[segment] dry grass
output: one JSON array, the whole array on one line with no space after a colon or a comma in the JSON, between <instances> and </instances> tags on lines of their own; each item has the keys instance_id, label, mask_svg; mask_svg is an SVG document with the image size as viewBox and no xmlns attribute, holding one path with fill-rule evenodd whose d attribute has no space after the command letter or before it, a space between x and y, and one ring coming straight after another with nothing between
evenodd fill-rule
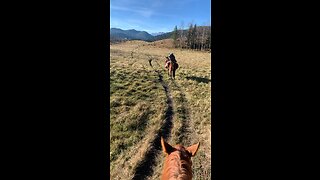
<instances>
[{"instance_id":1,"label":"dry grass","mask_svg":"<svg viewBox=\"0 0 320 180\"><path fill-rule=\"evenodd\" d=\"M193 167L194 179L211 179L211 59L211 53L174 49L170 48L170 41L167 40L162 42L150 43L139 41L131 41L119 44L114 44L110 46L110 84L111 88L110 95L110 110L111 114L110 125L110 139L111 179L132 179L135 168L150 147L151 143L154 139L164 120L164 113L167 105L165 92L158 80L158 75L149 64L148 59L153 59L152 64L155 69L160 70L165 82L169 87L173 100L174 107L173 126L171 133L171 138L167 141L173 145L180 143L186 146L199 142L201 143L200 148L197 154L193 159ZM164 58L169 52L173 52L175 55L180 67L176 73L176 81L169 80L164 68ZM156 163L153 167L153 172L148 179L159 179L161 173L164 154L160 154L156 157Z\"/></svg>"}]
</instances>

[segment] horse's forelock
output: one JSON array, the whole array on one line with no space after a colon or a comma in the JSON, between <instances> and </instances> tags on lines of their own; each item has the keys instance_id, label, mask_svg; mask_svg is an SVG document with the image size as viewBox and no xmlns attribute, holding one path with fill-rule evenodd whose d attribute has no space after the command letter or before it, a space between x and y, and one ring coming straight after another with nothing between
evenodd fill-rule
<instances>
[{"instance_id":1,"label":"horse's forelock","mask_svg":"<svg viewBox=\"0 0 320 180\"><path fill-rule=\"evenodd\" d=\"M163 171L163 176L168 177L174 177L183 179L187 180L192 178L192 171L191 167L192 165L191 158L191 154L186 150L184 146L178 145L176 145L175 148L176 150L166 157L164 170Z\"/></svg>"}]
</instances>

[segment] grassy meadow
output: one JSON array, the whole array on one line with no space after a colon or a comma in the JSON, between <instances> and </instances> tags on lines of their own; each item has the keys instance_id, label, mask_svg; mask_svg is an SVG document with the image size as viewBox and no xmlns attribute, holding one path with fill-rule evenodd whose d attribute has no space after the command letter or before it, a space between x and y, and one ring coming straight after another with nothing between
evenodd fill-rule
<instances>
[{"instance_id":1,"label":"grassy meadow","mask_svg":"<svg viewBox=\"0 0 320 180\"><path fill-rule=\"evenodd\" d=\"M171 145L180 144L187 146L200 142L200 147L196 156L192 158L193 179L198 180L211 179L211 67L211 53L197 51L173 49L171 40L163 40L157 42L129 41L117 44L110 44L110 176L112 180L120 180L137 179L138 170L148 159L152 158L148 165L151 169L144 179L159 179L160 177L165 156L161 151L154 147L160 145L155 143L159 138L158 134L165 131L168 135L168 141ZM168 75L164 68L164 63L165 57L171 52L173 52L179 64L179 68L176 72L176 80L170 80ZM166 121L168 117L169 100L172 107L172 125L167 129ZM149 151L154 151L151 157Z\"/></svg>"}]
</instances>

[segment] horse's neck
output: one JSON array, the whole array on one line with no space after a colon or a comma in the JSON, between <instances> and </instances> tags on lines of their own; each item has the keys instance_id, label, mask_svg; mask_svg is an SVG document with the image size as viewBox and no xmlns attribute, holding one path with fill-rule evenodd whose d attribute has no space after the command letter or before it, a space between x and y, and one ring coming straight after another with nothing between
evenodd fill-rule
<instances>
[{"instance_id":1,"label":"horse's neck","mask_svg":"<svg viewBox=\"0 0 320 180\"><path fill-rule=\"evenodd\" d=\"M192 178L192 174L191 165L188 161L181 159L179 154L174 152L175 153L171 153L166 159L163 172L163 179L170 179L175 180L173 179L182 180L191 180Z\"/></svg>"}]
</instances>

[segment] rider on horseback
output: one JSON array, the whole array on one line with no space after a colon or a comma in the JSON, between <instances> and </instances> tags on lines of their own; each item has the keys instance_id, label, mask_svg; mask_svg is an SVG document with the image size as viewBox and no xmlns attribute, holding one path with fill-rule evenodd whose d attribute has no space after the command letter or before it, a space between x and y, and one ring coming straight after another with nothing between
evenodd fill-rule
<instances>
[{"instance_id":1,"label":"rider on horseback","mask_svg":"<svg viewBox=\"0 0 320 180\"><path fill-rule=\"evenodd\" d=\"M174 53L170 53L169 56L166 57L165 66L165 68L169 69L168 70L168 74L170 77L170 78L174 77L172 78L175 79L175 72L178 68L179 66L176 60L174 55L172 54Z\"/></svg>"},{"instance_id":2,"label":"rider on horseback","mask_svg":"<svg viewBox=\"0 0 320 180\"><path fill-rule=\"evenodd\" d=\"M169 57L169 58L172 62L177 63L177 62L174 55L172 54L174 53L170 53L168 57Z\"/></svg>"},{"instance_id":3,"label":"rider on horseback","mask_svg":"<svg viewBox=\"0 0 320 180\"><path fill-rule=\"evenodd\" d=\"M170 62L177 63L177 62L174 55L172 54L174 53L169 53L169 56L166 57L167 59L165 67L167 68Z\"/></svg>"}]
</instances>

